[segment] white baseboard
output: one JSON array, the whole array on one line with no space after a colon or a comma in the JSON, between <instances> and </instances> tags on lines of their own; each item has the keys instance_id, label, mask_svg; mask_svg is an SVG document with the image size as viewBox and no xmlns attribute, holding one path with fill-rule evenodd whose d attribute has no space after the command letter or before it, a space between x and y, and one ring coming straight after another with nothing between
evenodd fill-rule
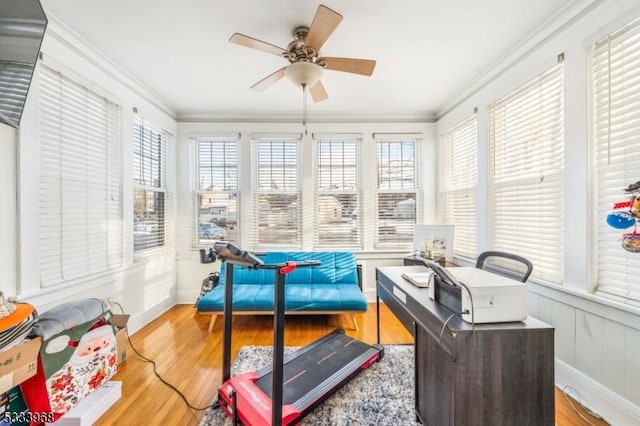
<instances>
[{"instance_id":1,"label":"white baseboard","mask_svg":"<svg viewBox=\"0 0 640 426\"><path fill-rule=\"evenodd\" d=\"M176 290L176 304L189 304L193 305L197 299L200 293L199 287L197 290Z\"/></svg>"},{"instance_id":2,"label":"white baseboard","mask_svg":"<svg viewBox=\"0 0 640 426\"><path fill-rule=\"evenodd\" d=\"M640 425L640 407L636 405L562 361L555 359L555 384L561 390L568 385L572 387L578 391L582 400L587 408L600 415L608 422L613 425L620 426ZM581 399L568 392L568 394L577 400Z\"/></svg>"},{"instance_id":3,"label":"white baseboard","mask_svg":"<svg viewBox=\"0 0 640 426\"><path fill-rule=\"evenodd\" d=\"M128 333L132 335L146 325L176 305L175 300L165 299L164 301L152 307L141 313L137 314L131 316L127 325Z\"/></svg>"}]
</instances>

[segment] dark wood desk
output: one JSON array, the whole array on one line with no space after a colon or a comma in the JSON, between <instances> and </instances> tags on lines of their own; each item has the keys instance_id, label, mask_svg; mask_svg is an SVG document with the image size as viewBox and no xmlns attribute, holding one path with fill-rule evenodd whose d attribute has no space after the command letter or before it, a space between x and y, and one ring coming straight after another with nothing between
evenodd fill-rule
<instances>
[{"instance_id":1,"label":"dark wood desk","mask_svg":"<svg viewBox=\"0 0 640 426\"><path fill-rule=\"evenodd\" d=\"M520 426L554 425L554 328L532 317L520 322L475 325L475 329L443 306L428 298L428 290L415 287L400 276L405 271L425 271L425 266L377 267L376 272L377 299L384 302L414 337L415 351L415 408L418 421L431 426L453 425Z\"/></svg>"},{"instance_id":2,"label":"dark wood desk","mask_svg":"<svg viewBox=\"0 0 640 426\"><path fill-rule=\"evenodd\" d=\"M407 266L412 265L425 265L425 263L426 259L420 256L411 255L403 258L403 265ZM434 259L432 260L438 263L442 266L447 266L446 261L444 257L440 257L442 258Z\"/></svg>"}]
</instances>

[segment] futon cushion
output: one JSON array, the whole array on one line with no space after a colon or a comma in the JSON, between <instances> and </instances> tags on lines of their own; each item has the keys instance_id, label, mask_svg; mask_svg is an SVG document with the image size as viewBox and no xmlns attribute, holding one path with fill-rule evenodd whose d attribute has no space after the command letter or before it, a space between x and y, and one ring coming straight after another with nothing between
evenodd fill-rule
<instances>
[{"instance_id":1,"label":"futon cushion","mask_svg":"<svg viewBox=\"0 0 640 426\"><path fill-rule=\"evenodd\" d=\"M316 260L321 262L319 266L300 267L285 276L285 310L293 311L367 311L367 301L359 286L355 254L350 252L269 252L259 257L267 264L280 264L290 261ZM236 311L273 311L274 299L275 269L249 269L234 264L233 282L234 286L233 306ZM220 284L198 302L197 309L202 312L223 310L224 284L226 277L226 264L223 262L220 273Z\"/></svg>"}]
</instances>

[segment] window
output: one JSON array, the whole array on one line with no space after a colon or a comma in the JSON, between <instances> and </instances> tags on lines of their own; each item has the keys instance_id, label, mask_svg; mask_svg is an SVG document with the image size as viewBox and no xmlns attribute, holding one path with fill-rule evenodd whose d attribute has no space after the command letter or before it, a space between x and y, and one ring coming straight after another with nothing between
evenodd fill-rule
<instances>
[{"instance_id":1,"label":"window","mask_svg":"<svg viewBox=\"0 0 640 426\"><path fill-rule=\"evenodd\" d=\"M361 206L360 169L360 138L347 138L324 136L316 139L315 179L315 220L316 224L315 241L315 246L326 247L361 248L361 231L360 222L362 217Z\"/></svg>"},{"instance_id":2,"label":"window","mask_svg":"<svg viewBox=\"0 0 640 426\"><path fill-rule=\"evenodd\" d=\"M564 225L563 158L564 145L563 122L564 111L563 80L563 68L560 64L503 98L490 105L489 140L490 159L489 186L491 199L492 231L490 235L493 249L516 253L530 260L534 265L532 277L554 283L561 283L563 279L564 260Z\"/></svg>"},{"instance_id":3,"label":"window","mask_svg":"<svg viewBox=\"0 0 640 426\"><path fill-rule=\"evenodd\" d=\"M197 238L198 244L206 244L216 240L238 241L238 235L238 137L201 137L196 139L197 187Z\"/></svg>"},{"instance_id":4,"label":"window","mask_svg":"<svg viewBox=\"0 0 640 426\"><path fill-rule=\"evenodd\" d=\"M594 128L597 213L597 251L596 255L598 294L640 303L640 254L626 251L621 246L621 234L636 233L636 228L615 229L607 225L607 216L613 209L614 204L631 200L631 194L625 194L624 189L640 180L640 109L637 104L640 93L640 70L637 60L640 50L640 21L635 21L595 44L593 51L593 88ZM630 208L625 207L617 210L629 214Z\"/></svg>"},{"instance_id":5,"label":"window","mask_svg":"<svg viewBox=\"0 0 640 426\"><path fill-rule=\"evenodd\" d=\"M122 264L122 228L119 156L119 148L117 136L118 124L118 106L104 97L90 90L44 64L40 64L40 85L39 106L40 128L40 194L39 213L41 286L48 286L119 268Z\"/></svg>"},{"instance_id":6,"label":"window","mask_svg":"<svg viewBox=\"0 0 640 426\"><path fill-rule=\"evenodd\" d=\"M373 135L376 140L377 166L376 232L375 241L376 246L397 245L405 247L412 244L418 209L418 192L416 170L416 140L407 137L378 135Z\"/></svg>"},{"instance_id":7,"label":"window","mask_svg":"<svg viewBox=\"0 0 640 426\"><path fill-rule=\"evenodd\" d=\"M167 203L166 175L167 161L167 138L166 133L136 115L134 119L133 134L133 160L134 230L134 252L164 247L167 243L167 226L169 222L167 215L169 211Z\"/></svg>"},{"instance_id":8,"label":"window","mask_svg":"<svg viewBox=\"0 0 640 426\"><path fill-rule=\"evenodd\" d=\"M289 248L301 248L301 188L299 143L301 136L284 138L254 137L254 165L252 169L253 177L253 231L252 236L253 247L264 247L283 246Z\"/></svg>"},{"instance_id":9,"label":"window","mask_svg":"<svg viewBox=\"0 0 640 426\"><path fill-rule=\"evenodd\" d=\"M440 187L442 199L442 212L443 222L455 226L453 251L455 255L474 259L477 255L477 216L473 213L477 208L477 162L478 126L477 115L475 114L441 135L441 164Z\"/></svg>"}]
</instances>

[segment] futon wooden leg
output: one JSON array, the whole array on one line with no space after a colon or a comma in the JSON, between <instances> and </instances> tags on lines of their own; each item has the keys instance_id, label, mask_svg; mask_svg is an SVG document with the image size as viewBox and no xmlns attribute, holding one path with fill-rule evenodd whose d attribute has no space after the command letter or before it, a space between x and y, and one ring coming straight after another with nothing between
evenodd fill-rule
<instances>
[{"instance_id":1,"label":"futon wooden leg","mask_svg":"<svg viewBox=\"0 0 640 426\"><path fill-rule=\"evenodd\" d=\"M351 314L351 317L353 324L354 327L353 327L355 331L358 331L358 325L356 320L356 316L355 314Z\"/></svg>"},{"instance_id":2,"label":"futon wooden leg","mask_svg":"<svg viewBox=\"0 0 640 426\"><path fill-rule=\"evenodd\" d=\"M212 314L208 330L210 332L212 331L216 320L217 316L216 314Z\"/></svg>"}]
</instances>

